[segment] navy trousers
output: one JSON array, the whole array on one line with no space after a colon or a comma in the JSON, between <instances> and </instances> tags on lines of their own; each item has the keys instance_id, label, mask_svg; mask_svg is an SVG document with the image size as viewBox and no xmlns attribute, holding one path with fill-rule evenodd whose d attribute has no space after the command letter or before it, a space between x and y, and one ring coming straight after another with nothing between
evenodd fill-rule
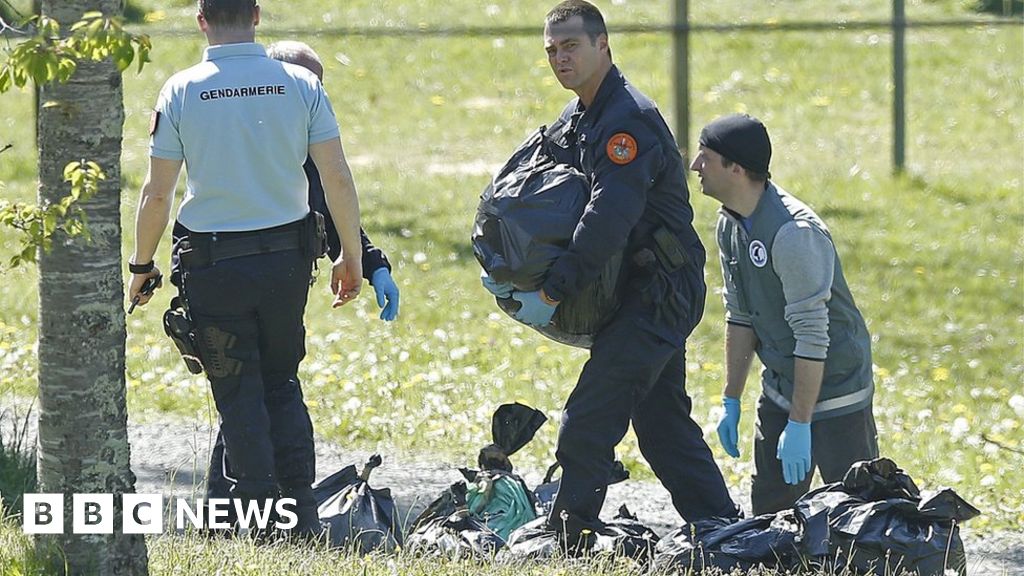
<instances>
[{"instance_id":1,"label":"navy trousers","mask_svg":"<svg viewBox=\"0 0 1024 576\"><path fill-rule=\"evenodd\" d=\"M548 523L551 528L569 533L597 524L614 458L614 448L621 441L632 422L643 455L668 491L679 514L688 521L714 516L733 517L738 512L700 428L690 417L692 402L685 389L685 351L641 326L633 315L621 312L595 339L591 354L563 411L556 456L563 469L561 483Z\"/></svg>"},{"instance_id":2,"label":"navy trousers","mask_svg":"<svg viewBox=\"0 0 1024 576\"><path fill-rule=\"evenodd\" d=\"M871 406L850 414L813 422L811 428L812 468L803 481L795 485L785 484L781 463L777 458L778 440L788 422L788 414L763 395L758 400L754 445L755 472L752 481L752 508L755 515L774 513L791 507L797 499L809 490L815 469L819 470L824 483L840 482L851 465L858 461L878 458L877 432Z\"/></svg>"},{"instance_id":3,"label":"navy trousers","mask_svg":"<svg viewBox=\"0 0 1024 576\"><path fill-rule=\"evenodd\" d=\"M315 461L312 426L297 376L298 366L305 354L303 314L307 299L312 261L298 249L226 259L213 264L183 268L182 287L197 334L197 339L221 421L221 432L234 481L233 496L247 498L267 497L292 487L308 487L314 481Z\"/></svg>"}]
</instances>

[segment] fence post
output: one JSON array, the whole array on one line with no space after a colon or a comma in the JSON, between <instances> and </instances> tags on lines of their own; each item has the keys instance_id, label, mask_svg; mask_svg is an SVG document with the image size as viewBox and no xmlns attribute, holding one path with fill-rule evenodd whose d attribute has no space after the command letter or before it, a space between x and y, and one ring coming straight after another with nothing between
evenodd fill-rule
<instances>
[{"instance_id":1,"label":"fence post","mask_svg":"<svg viewBox=\"0 0 1024 576\"><path fill-rule=\"evenodd\" d=\"M682 154L684 162L688 163L689 123L689 74L688 70L689 52L688 0L674 0L673 7L673 75L676 143Z\"/></svg>"},{"instance_id":2,"label":"fence post","mask_svg":"<svg viewBox=\"0 0 1024 576\"><path fill-rule=\"evenodd\" d=\"M893 80L894 84L893 117L893 174L900 174L904 171L905 161L905 143L906 139L905 112L905 37L906 29L905 6L904 0L893 0Z\"/></svg>"}]
</instances>

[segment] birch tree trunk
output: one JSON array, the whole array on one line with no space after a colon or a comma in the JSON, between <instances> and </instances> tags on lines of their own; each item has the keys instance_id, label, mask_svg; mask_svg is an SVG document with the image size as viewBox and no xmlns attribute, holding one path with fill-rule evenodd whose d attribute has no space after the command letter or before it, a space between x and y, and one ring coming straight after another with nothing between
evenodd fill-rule
<instances>
[{"instance_id":1,"label":"birch tree trunk","mask_svg":"<svg viewBox=\"0 0 1024 576\"><path fill-rule=\"evenodd\" d=\"M147 552L142 535L122 535L120 497L115 495L116 512L113 535L73 535L70 509L72 493L134 493L136 479L130 469L126 406L124 293L121 267L120 160L124 116L121 74L109 60L101 63L82 62L67 84L50 83L40 88L38 116L39 199L54 202L69 194L69 185L63 181L62 170L68 162L84 159L98 163L107 176L95 197L83 204L92 240L55 235L51 252L40 254L39 373L39 431L38 466L39 492L66 494L65 534L37 537L39 551L59 549L64 558L55 557L55 573L121 575L147 575ZM62 23L65 30L90 10L112 15L122 12L122 0L43 0L42 12Z\"/></svg>"}]
</instances>

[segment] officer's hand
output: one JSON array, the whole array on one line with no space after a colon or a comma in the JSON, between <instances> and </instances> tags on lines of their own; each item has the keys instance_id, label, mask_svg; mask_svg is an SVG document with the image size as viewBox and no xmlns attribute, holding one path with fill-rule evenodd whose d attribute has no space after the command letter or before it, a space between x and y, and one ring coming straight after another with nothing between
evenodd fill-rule
<instances>
[{"instance_id":1,"label":"officer's hand","mask_svg":"<svg viewBox=\"0 0 1024 576\"><path fill-rule=\"evenodd\" d=\"M360 255L347 259L342 255L334 262L332 270L331 290L335 297L331 308L340 307L355 299L359 294L362 283L362 268Z\"/></svg>"},{"instance_id":2,"label":"officer's hand","mask_svg":"<svg viewBox=\"0 0 1024 576\"><path fill-rule=\"evenodd\" d=\"M811 424L790 420L779 438L777 453L777 457L781 462L784 479L787 484L795 485L802 482L811 468Z\"/></svg>"},{"instance_id":3,"label":"officer's hand","mask_svg":"<svg viewBox=\"0 0 1024 576\"><path fill-rule=\"evenodd\" d=\"M377 304L382 310L380 316L381 320L392 321L397 317L399 310L399 290L392 277L387 267L382 267L373 272L371 279L371 283L375 291Z\"/></svg>"},{"instance_id":4,"label":"officer's hand","mask_svg":"<svg viewBox=\"0 0 1024 576\"><path fill-rule=\"evenodd\" d=\"M514 291L511 296L515 300L521 303L520 309L514 313L514 318L531 326L538 327L543 327L549 324L558 305L550 305L543 301L539 290L530 292Z\"/></svg>"},{"instance_id":5,"label":"officer's hand","mask_svg":"<svg viewBox=\"0 0 1024 576\"><path fill-rule=\"evenodd\" d=\"M739 399L726 396L723 396L723 404L725 411L718 424L717 430L720 441L727 454L735 458L740 456L738 448L738 426L741 414L741 405Z\"/></svg>"},{"instance_id":6,"label":"officer's hand","mask_svg":"<svg viewBox=\"0 0 1024 576\"><path fill-rule=\"evenodd\" d=\"M162 285L162 276L160 270L155 266L150 272L143 274L132 274L129 284L128 295L129 301L138 306L144 306L151 298L154 290ZM157 278L157 284L153 289L147 292L143 292L144 283L151 278Z\"/></svg>"},{"instance_id":7,"label":"officer's hand","mask_svg":"<svg viewBox=\"0 0 1024 576\"><path fill-rule=\"evenodd\" d=\"M481 276L481 281L484 287L496 297L502 299L506 299L510 297L514 289L512 284L509 282L496 282L486 271L482 271Z\"/></svg>"}]
</instances>

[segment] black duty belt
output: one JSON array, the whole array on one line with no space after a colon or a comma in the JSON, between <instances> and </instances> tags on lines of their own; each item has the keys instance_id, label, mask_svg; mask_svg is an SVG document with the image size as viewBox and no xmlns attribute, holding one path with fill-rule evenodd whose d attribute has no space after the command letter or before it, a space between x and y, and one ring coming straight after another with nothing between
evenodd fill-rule
<instances>
[{"instance_id":1,"label":"black duty belt","mask_svg":"<svg viewBox=\"0 0 1024 576\"><path fill-rule=\"evenodd\" d=\"M256 231L249 233L190 233L186 245L180 253L182 264L188 267L211 264L228 259L254 255L300 249L305 245L301 226L295 226L285 230L263 231Z\"/></svg>"}]
</instances>

